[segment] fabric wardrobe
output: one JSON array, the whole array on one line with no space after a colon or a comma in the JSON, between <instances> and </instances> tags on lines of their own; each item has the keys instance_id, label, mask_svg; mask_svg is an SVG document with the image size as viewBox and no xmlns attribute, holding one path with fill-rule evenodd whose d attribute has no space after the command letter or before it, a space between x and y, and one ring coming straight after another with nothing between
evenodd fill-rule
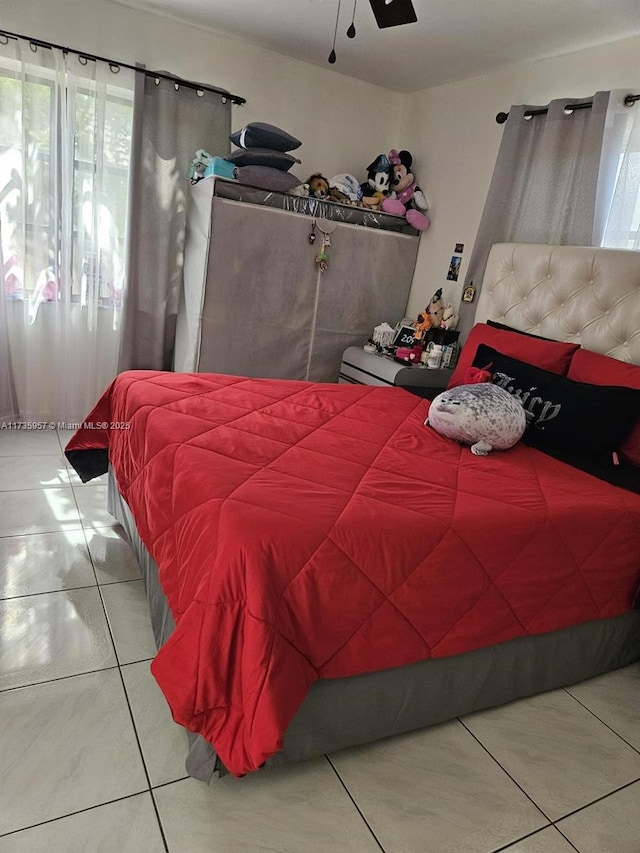
<instances>
[{"instance_id":1,"label":"fabric wardrobe","mask_svg":"<svg viewBox=\"0 0 640 853\"><path fill-rule=\"evenodd\" d=\"M419 234L392 230L398 217L380 216L366 219L357 209L327 203L314 208L311 200L275 193L249 192L249 197L259 199L261 204L219 196L220 188L233 184L207 178L192 186L189 203L184 265L184 286L178 313L174 370L182 372L215 372L249 376L333 382L338 379L341 356L347 346L364 343L374 327L384 321L392 324L404 317L418 248ZM314 260L322 245L323 233L329 233L328 268L321 273Z\"/></svg>"}]
</instances>

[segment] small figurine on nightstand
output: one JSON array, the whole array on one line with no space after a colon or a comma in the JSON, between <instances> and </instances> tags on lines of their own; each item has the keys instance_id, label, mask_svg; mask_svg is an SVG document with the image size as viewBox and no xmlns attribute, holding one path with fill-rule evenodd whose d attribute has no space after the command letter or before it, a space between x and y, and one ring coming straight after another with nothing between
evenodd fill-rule
<instances>
[{"instance_id":1,"label":"small figurine on nightstand","mask_svg":"<svg viewBox=\"0 0 640 853\"><path fill-rule=\"evenodd\" d=\"M436 328L441 328L445 307L442 297L442 288L439 288L433 295L429 304L426 309L430 322L431 327Z\"/></svg>"}]
</instances>

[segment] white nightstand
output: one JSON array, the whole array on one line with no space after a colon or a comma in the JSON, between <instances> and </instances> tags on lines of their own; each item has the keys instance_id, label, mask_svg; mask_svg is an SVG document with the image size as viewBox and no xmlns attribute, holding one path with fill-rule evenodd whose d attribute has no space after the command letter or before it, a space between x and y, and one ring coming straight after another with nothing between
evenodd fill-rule
<instances>
[{"instance_id":1,"label":"white nightstand","mask_svg":"<svg viewBox=\"0 0 640 853\"><path fill-rule=\"evenodd\" d=\"M451 368L429 369L425 367L404 365L390 357L366 352L360 347L349 347L344 351L340 368L339 383L345 383L384 386L401 386L421 389L421 395L432 399L446 387L453 372Z\"/></svg>"}]
</instances>

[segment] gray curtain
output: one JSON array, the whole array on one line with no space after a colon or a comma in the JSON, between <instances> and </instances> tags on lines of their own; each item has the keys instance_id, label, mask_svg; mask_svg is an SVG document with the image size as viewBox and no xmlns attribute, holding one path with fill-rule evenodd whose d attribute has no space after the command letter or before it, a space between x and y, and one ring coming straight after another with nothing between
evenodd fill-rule
<instances>
[{"instance_id":1,"label":"gray curtain","mask_svg":"<svg viewBox=\"0 0 640 853\"><path fill-rule=\"evenodd\" d=\"M487 198L471 256L464 286L473 284L477 291L474 303L461 302L459 328L463 340L472 326L487 259L492 245L497 242L516 242L581 245L596 245L599 241L594 236L597 187L609 92L598 92L593 98L593 108L565 112L569 99L554 100L548 106L547 113L526 119L525 112L541 108L529 105L511 106L506 124Z\"/></svg>"},{"instance_id":2,"label":"gray curtain","mask_svg":"<svg viewBox=\"0 0 640 853\"><path fill-rule=\"evenodd\" d=\"M213 155L226 156L230 151L231 101L210 91L202 93L166 80L151 77L140 70L136 84L132 162L131 215L127 281L123 311L122 339L118 370L137 369L172 370L177 309L181 285L187 200L189 187L188 168L198 149L204 149Z\"/></svg>"},{"instance_id":3,"label":"gray curtain","mask_svg":"<svg viewBox=\"0 0 640 853\"><path fill-rule=\"evenodd\" d=\"M2 231L0 222L0 357L0 422L18 418L18 406L14 383L8 334L5 286L5 274L2 247Z\"/></svg>"}]
</instances>

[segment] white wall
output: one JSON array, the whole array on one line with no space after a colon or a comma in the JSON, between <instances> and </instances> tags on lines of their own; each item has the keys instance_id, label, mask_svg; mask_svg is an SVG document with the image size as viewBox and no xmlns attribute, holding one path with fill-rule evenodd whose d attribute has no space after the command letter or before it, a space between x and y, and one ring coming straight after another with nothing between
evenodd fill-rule
<instances>
[{"instance_id":1,"label":"white wall","mask_svg":"<svg viewBox=\"0 0 640 853\"><path fill-rule=\"evenodd\" d=\"M431 227L422 237L408 310L411 317L421 310L437 288L442 286L444 299L458 305L467 264L483 208L504 127L495 122L497 112L508 111L511 104L545 104L558 97L583 98L601 90L628 87L629 92L640 93L640 38L634 38L530 64L509 67L493 74L417 92L405 97L401 145L413 152L415 173L430 205ZM455 243L465 243L459 283L447 282L446 277Z\"/></svg>"},{"instance_id":2,"label":"white wall","mask_svg":"<svg viewBox=\"0 0 640 853\"><path fill-rule=\"evenodd\" d=\"M0 0L0 25L3 29L129 63L142 62L150 69L165 70L188 79L224 88L247 99L247 105L233 108L232 130L237 130L250 121L263 121L279 126L301 139L304 145L295 153L303 164L290 170L304 180L313 172L322 171L327 177L349 171L362 181L366 179L366 167L378 153L388 150L397 143L387 132L392 127L394 138L399 124L402 105L397 93L344 76L328 68L324 69L265 50L246 41L104 0ZM389 125L372 118L386 115Z\"/></svg>"},{"instance_id":3,"label":"white wall","mask_svg":"<svg viewBox=\"0 0 640 853\"><path fill-rule=\"evenodd\" d=\"M281 126L304 141L297 153L303 164L291 170L303 179L316 170L328 175L349 171L364 181L366 165L378 154L392 147L408 148L413 153L415 173L430 203L431 228L423 235L407 313L415 316L438 287L443 287L445 300L457 303L501 139L502 127L495 122L495 115L515 103L545 104L555 97L584 98L599 90L622 87L640 93L640 37L533 63L509 67L489 75L420 91L405 96L259 48L252 43L103 0L0 0L0 27L127 62L143 62L150 68L170 71L183 77L225 88L248 99L246 106L233 108L233 130L251 121L265 121ZM460 241L465 245L459 283L447 282L446 275L455 244Z\"/></svg>"}]
</instances>

